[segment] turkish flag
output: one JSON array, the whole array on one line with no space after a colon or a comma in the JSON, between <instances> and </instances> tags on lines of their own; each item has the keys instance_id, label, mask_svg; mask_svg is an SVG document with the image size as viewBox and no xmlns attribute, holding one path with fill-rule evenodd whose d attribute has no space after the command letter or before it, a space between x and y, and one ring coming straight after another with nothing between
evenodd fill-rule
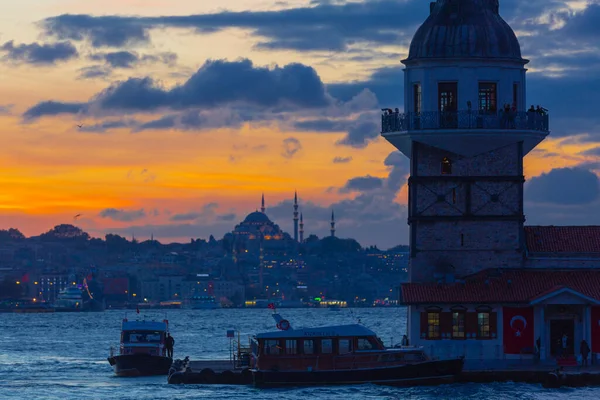
<instances>
[{"instance_id":1,"label":"turkish flag","mask_svg":"<svg viewBox=\"0 0 600 400\"><path fill-rule=\"evenodd\" d=\"M269 303L267 307L270 309L275 310L275 308L276 308L274 303Z\"/></svg>"},{"instance_id":2,"label":"turkish flag","mask_svg":"<svg viewBox=\"0 0 600 400\"><path fill-rule=\"evenodd\" d=\"M520 354L523 350L531 354L534 346L534 316L532 307L519 308L503 307L503 341L505 354Z\"/></svg>"}]
</instances>

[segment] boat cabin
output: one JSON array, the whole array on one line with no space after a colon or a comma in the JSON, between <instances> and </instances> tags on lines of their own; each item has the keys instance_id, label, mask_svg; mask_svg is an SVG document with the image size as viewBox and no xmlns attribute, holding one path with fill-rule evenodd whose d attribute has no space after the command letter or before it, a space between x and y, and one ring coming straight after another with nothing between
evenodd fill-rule
<instances>
[{"instance_id":1,"label":"boat cabin","mask_svg":"<svg viewBox=\"0 0 600 400\"><path fill-rule=\"evenodd\" d=\"M130 321L123 319L122 326L120 352L121 355L134 354L147 354L161 356L166 356L165 340L168 329L168 321Z\"/></svg>"},{"instance_id":2,"label":"boat cabin","mask_svg":"<svg viewBox=\"0 0 600 400\"><path fill-rule=\"evenodd\" d=\"M399 348L386 348L373 331L361 325L356 324L338 326L277 331L258 334L251 340L252 354L252 367L257 370L288 371L313 371L368 368L402 365L426 361L427 357L422 349L413 347Z\"/></svg>"}]
</instances>

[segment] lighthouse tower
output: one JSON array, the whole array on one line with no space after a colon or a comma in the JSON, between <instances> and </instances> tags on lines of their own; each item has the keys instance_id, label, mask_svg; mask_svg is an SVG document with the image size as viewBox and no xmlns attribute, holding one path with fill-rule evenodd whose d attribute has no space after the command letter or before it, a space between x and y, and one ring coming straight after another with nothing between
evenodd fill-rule
<instances>
[{"instance_id":1,"label":"lighthouse tower","mask_svg":"<svg viewBox=\"0 0 600 400\"><path fill-rule=\"evenodd\" d=\"M410 255L409 278L411 282L449 281L487 268L520 267L524 256L523 157L548 135L548 116L543 112L528 111L526 99L526 60L522 58L519 43L513 31L500 15L498 0L439 0L430 4L430 15L417 31L411 43L408 57L404 61L404 112L386 111L382 117L382 136L410 159L409 195Z\"/></svg>"}]
</instances>

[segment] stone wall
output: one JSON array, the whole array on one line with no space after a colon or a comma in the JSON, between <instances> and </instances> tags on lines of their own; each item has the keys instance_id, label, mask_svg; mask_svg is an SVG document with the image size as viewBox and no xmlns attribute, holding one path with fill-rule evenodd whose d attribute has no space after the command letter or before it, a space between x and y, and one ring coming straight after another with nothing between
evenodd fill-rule
<instances>
[{"instance_id":1,"label":"stone wall","mask_svg":"<svg viewBox=\"0 0 600 400\"><path fill-rule=\"evenodd\" d=\"M519 218L522 208L522 162L519 144L514 144L472 157L461 157L430 146L414 143L413 155L417 161L413 166L413 177L427 177L427 181L418 181L411 184L409 203L412 218L429 217L428 221L418 220L411 222L412 257L410 261L409 275L411 282L435 281L437 274L447 273L450 265L457 277L475 273L483 269L503 267L514 268L523 266L523 223ZM447 156L452 162L452 174L441 176L441 160ZM486 181L475 177L509 177L512 181ZM452 177L473 177L473 180L453 180ZM444 217L456 217L451 222ZM511 221L505 217L515 217Z\"/></svg>"}]
</instances>

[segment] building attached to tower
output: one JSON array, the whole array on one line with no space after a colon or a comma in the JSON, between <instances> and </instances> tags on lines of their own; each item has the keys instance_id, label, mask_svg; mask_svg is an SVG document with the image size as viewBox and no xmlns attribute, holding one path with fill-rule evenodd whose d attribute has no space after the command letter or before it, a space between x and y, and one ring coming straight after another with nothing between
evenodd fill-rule
<instances>
[{"instance_id":1,"label":"building attached to tower","mask_svg":"<svg viewBox=\"0 0 600 400\"><path fill-rule=\"evenodd\" d=\"M565 332L570 339L569 353L578 354L580 341L585 339L594 352L600 352L600 270L588 266L600 267L600 258L585 265L572 259L581 249L569 238L581 232L581 227L525 227L523 158L549 134L549 119L546 113L527 110L525 64L516 35L500 15L498 0L439 0L430 4L430 15L416 32L404 63L404 113L389 110L382 115L382 136L410 159L409 196L410 253L409 282L401 286L401 301L408 306L408 333L411 344L425 346L433 356L497 359L515 357L533 357L537 352L541 359L555 357L561 349L556 344ZM564 243L557 261L543 263L544 256L556 252L555 241ZM600 243L584 249L600 254ZM332 214L332 235L335 227Z\"/></svg>"}]
</instances>

